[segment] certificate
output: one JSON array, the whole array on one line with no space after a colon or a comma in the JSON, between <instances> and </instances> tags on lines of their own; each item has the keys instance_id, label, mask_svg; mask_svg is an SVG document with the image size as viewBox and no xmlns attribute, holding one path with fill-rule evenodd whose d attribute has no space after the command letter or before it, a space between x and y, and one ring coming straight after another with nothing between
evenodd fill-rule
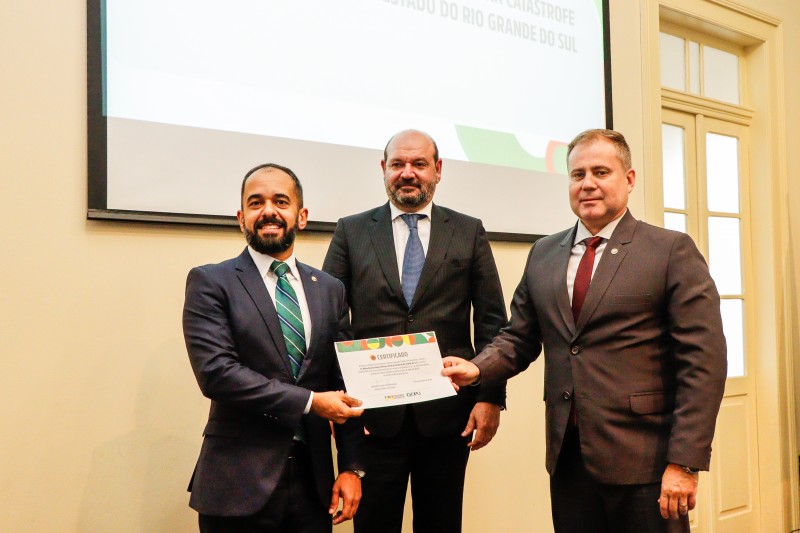
<instances>
[{"instance_id":1,"label":"certificate","mask_svg":"<svg viewBox=\"0 0 800 533\"><path fill-rule=\"evenodd\" d=\"M348 394L362 401L362 408L375 408L421 402L452 396L456 393L449 379L441 375L443 367L441 354L434 331L340 342L335 343L336 351Z\"/></svg>"}]
</instances>

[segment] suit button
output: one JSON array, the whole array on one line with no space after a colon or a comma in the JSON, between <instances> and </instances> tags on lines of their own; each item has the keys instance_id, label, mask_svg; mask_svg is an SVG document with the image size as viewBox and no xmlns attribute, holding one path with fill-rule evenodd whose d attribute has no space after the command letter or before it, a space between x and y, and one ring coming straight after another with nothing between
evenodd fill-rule
<instances>
[{"instance_id":1,"label":"suit button","mask_svg":"<svg viewBox=\"0 0 800 533\"><path fill-rule=\"evenodd\" d=\"M571 395L570 391L564 391L563 396L564 399L566 400L570 400L571 396Z\"/></svg>"},{"instance_id":2,"label":"suit button","mask_svg":"<svg viewBox=\"0 0 800 533\"><path fill-rule=\"evenodd\" d=\"M408 317L408 322L414 322L414 316L411 314L409 314Z\"/></svg>"},{"instance_id":3,"label":"suit button","mask_svg":"<svg viewBox=\"0 0 800 533\"><path fill-rule=\"evenodd\" d=\"M577 346L573 346L571 349L571 353L574 355L576 355L580 352L580 348Z\"/></svg>"}]
</instances>

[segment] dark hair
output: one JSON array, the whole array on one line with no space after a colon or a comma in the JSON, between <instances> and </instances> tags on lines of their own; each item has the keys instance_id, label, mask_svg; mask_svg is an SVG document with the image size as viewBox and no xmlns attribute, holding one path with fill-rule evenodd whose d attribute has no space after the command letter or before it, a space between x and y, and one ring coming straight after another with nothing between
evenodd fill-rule
<instances>
[{"instance_id":1,"label":"dark hair","mask_svg":"<svg viewBox=\"0 0 800 533\"><path fill-rule=\"evenodd\" d=\"M243 203L244 192L246 183L249 177L256 172L263 169L275 169L283 172L290 176L293 181L296 195L299 203L298 208L303 208L303 190L299 179L293 171L287 167L273 163L266 163L257 166L249 170L244 177L241 186L241 191L240 195Z\"/></svg>"},{"instance_id":2,"label":"dark hair","mask_svg":"<svg viewBox=\"0 0 800 533\"><path fill-rule=\"evenodd\" d=\"M403 134L409 133L413 132L418 133L428 138L433 145L434 151L433 159L436 164L439 159L439 154L438 147L434 139L430 135L425 132L419 130L409 129L408 130L404 130L393 135L386 144L384 149L383 158L385 162L388 158L388 147L395 138Z\"/></svg>"},{"instance_id":3,"label":"dark hair","mask_svg":"<svg viewBox=\"0 0 800 533\"><path fill-rule=\"evenodd\" d=\"M592 142L602 138L606 139L612 142L616 149L618 157L625 171L631 169L631 154L629 146L623 135L616 131L608 129L590 129L579 134L569 143L566 156L567 160L575 147L581 144Z\"/></svg>"}]
</instances>

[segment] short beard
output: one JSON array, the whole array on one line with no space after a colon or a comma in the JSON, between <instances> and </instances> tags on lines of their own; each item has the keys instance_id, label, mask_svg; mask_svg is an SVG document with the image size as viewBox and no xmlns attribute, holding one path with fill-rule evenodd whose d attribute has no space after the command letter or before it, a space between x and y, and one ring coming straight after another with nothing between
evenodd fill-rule
<instances>
[{"instance_id":1,"label":"short beard","mask_svg":"<svg viewBox=\"0 0 800 533\"><path fill-rule=\"evenodd\" d=\"M284 252L292 246L299 228L297 222L292 227L287 229L287 225L282 221L278 219L266 219L255 223L254 232L245 227L244 232L247 243L257 252L268 255L273 255ZM258 228L268 223L274 223L281 224L285 231L282 237L269 236L267 237L261 237L257 232Z\"/></svg>"},{"instance_id":2,"label":"short beard","mask_svg":"<svg viewBox=\"0 0 800 533\"><path fill-rule=\"evenodd\" d=\"M388 186L386 189L390 199L394 205L411 208L415 208L426 205L429 203L433 196L436 186L434 182L428 185L421 185L416 194L412 195L402 195L399 191L402 186L390 189Z\"/></svg>"}]
</instances>

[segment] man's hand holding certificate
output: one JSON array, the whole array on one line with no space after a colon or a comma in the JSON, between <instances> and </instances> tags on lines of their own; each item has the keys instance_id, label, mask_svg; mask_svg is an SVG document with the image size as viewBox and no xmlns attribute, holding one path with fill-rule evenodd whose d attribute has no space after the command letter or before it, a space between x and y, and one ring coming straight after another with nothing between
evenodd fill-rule
<instances>
[{"instance_id":1,"label":"man's hand holding certificate","mask_svg":"<svg viewBox=\"0 0 800 533\"><path fill-rule=\"evenodd\" d=\"M441 374L443 367L441 354L433 331L350 341L336 342L336 349L340 366L347 388L347 394L363 401L361 408L375 408L427 401L456 395L450 380Z\"/></svg>"}]
</instances>

